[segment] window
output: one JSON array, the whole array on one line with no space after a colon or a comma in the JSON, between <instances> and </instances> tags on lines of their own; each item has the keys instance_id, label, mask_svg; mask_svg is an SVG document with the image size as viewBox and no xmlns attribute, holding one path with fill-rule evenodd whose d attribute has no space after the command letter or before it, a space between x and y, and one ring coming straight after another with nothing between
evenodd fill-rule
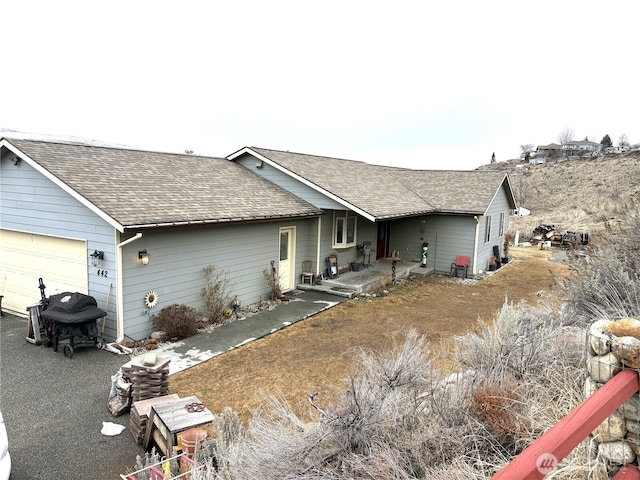
<instances>
[{"instance_id":1,"label":"window","mask_svg":"<svg viewBox=\"0 0 640 480\"><path fill-rule=\"evenodd\" d=\"M289 252L289 231L280 231L280 261L284 261L288 260Z\"/></svg>"},{"instance_id":2,"label":"window","mask_svg":"<svg viewBox=\"0 0 640 480\"><path fill-rule=\"evenodd\" d=\"M505 213L501 213L500 216L499 235L499 237L502 237L504 235L505 223Z\"/></svg>"},{"instance_id":3,"label":"window","mask_svg":"<svg viewBox=\"0 0 640 480\"><path fill-rule=\"evenodd\" d=\"M342 248L354 246L356 242L357 216L351 212L343 211L334 211L334 223L333 246L335 248Z\"/></svg>"},{"instance_id":4,"label":"window","mask_svg":"<svg viewBox=\"0 0 640 480\"><path fill-rule=\"evenodd\" d=\"M485 243L489 243L491 238L491 230L492 216L488 215L487 217L486 215L486 220L485 239Z\"/></svg>"}]
</instances>

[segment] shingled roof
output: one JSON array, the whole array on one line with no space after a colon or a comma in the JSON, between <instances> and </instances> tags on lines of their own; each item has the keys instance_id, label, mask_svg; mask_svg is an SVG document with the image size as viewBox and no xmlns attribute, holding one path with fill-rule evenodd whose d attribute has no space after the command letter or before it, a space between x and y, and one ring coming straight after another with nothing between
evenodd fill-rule
<instances>
[{"instance_id":1,"label":"shingled roof","mask_svg":"<svg viewBox=\"0 0 640 480\"><path fill-rule=\"evenodd\" d=\"M241 166L220 158L154 152L76 144L6 138L2 143L74 196L107 219L119 229L192 224L231 222L315 216L323 214L321 210Z\"/></svg>"},{"instance_id":2,"label":"shingled roof","mask_svg":"<svg viewBox=\"0 0 640 480\"><path fill-rule=\"evenodd\" d=\"M502 185L509 180L506 172L487 170L459 171L425 170L393 169L387 170L413 192L428 201L434 208L434 212L479 215L484 214ZM515 202L510 206L515 209Z\"/></svg>"},{"instance_id":3,"label":"shingled roof","mask_svg":"<svg viewBox=\"0 0 640 480\"><path fill-rule=\"evenodd\" d=\"M445 213L483 215L498 191L508 179L507 173L495 171L454 171L416 170L368 164L363 162L252 147L240 150L226 158L233 159L244 153L250 153L267 160L282 170L323 192L337 197L352 208L368 215L373 221L424 214Z\"/></svg>"}]
</instances>

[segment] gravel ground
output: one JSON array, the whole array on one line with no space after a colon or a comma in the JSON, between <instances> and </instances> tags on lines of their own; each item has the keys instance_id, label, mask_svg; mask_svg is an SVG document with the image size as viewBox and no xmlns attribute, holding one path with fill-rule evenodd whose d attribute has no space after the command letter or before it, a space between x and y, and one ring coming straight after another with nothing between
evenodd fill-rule
<instances>
[{"instance_id":1,"label":"gravel ground","mask_svg":"<svg viewBox=\"0 0 640 480\"><path fill-rule=\"evenodd\" d=\"M136 444L128 428L129 414L114 419L107 405L111 384L111 378L130 357L126 355L118 355L91 347L77 349L71 360L66 358L61 349L56 353L52 349L26 342L28 320L5 313L0 320L0 405L7 427L13 466L11 480L28 480L56 478L70 480L117 479L127 468L135 465L136 455L144 453L142 447ZM127 427L119 436L106 436L101 434L102 422L113 422Z\"/></svg>"}]
</instances>

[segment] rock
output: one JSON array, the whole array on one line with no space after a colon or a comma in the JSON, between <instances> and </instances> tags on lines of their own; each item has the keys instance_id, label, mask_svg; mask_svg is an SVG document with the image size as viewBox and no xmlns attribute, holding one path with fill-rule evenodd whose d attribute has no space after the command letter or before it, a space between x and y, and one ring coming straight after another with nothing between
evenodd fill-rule
<instances>
[{"instance_id":1,"label":"rock","mask_svg":"<svg viewBox=\"0 0 640 480\"><path fill-rule=\"evenodd\" d=\"M626 419L638 422L640 419L640 397L636 394L629 398L619 409L619 410Z\"/></svg>"},{"instance_id":2,"label":"rock","mask_svg":"<svg viewBox=\"0 0 640 480\"><path fill-rule=\"evenodd\" d=\"M627 436L627 440L632 448L635 454L638 455L640 452L640 436L636 433L629 433Z\"/></svg>"},{"instance_id":3,"label":"rock","mask_svg":"<svg viewBox=\"0 0 640 480\"><path fill-rule=\"evenodd\" d=\"M621 440L612 442L600 443L598 447L599 454L605 458L610 462L618 464L625 464L633 462L635 460L636 456L631 446L625 441Z\"/></svg>"},{"instance_id":4,"label":"rock","mask_svg":"<svg viewBox=\"0 0 640 480\"><path fill-rule=\"evenodd\" d=\"M635 369L640 368L640 339L630 336L625 336L617 337L617 336L612 339L612 350L618 358L620 358L625 365Z\"/></svg>"},{"instance_id":5,"label":"rock","mask_svg":"<svg viewBox=\"0 0 640 480\"><path fill-rule=\"evenodd\" d=\"M611 415L592 432L592 435L596 441L602 443L611 442L623 439L627 433L625 422L625 418L619 413L615 412Z\"/></svg>"},{"instance_id":6,"label":"rock","mask_svg":"<svg viewBox=\"0 0 640 480\"><path fill-rule=\"evenodd\" d=\"M640 339L640 321L632 318L624 318L617 321L611 323L606 326L606 332L619 337L627 336L631 336Z\"/></svg>"},{"instance_id":7,"label":"rock","mask_svg":"<svg viewBox=\"0 0 640 480\"><path fill-rule=\"evenodd\" d=\"M630 434L640 435L640 423L636 420L630 419L626 419L625 424L625 426Z\"/></svg>"},{"instance_id":8,"label":"rock","mask_svg":"<svg viewBox=\"0 0 640 480\"><path fill-rule=\"evenodd\" d=\"M152 332L150 336L151 339L157 342L162 342L166 336L166 332L162 331L154 331L156 332Z\"/></svg>"},{"instance_id":9,"label":"rock","mask_svg":"<svg viewBox=\"0 0 640 480\"><path fill-rule=\"evenodd\" d=\"M609 320L598 320L591 325L588 334L588 340L587 345L589 349L589 353L592 355L602 355L608 353L610 350L610 344L611 338L606 329L610 323L614 323Z\"/></svg>"},{"instance_id":10,"label":"rock","mask_svg":"<svg viewBox=\"0 0 640 480\"><path fill-rule=\"evenodd\" d=\"M615 370L619 368L621 364L617 357L612 353L607 353L609 354L588 357L586 363L588 373L593 380L598 383L605 383L612 378Z\"/></svg>"},{"instance_id":11,"label":"rock","mask_svg":"<svg viewBox=\"0 0 640 480\"><path fill-rule=\"evenodd\" d=\"M596 383L591 377L587 376L584 383L583 391L584 397L585 399L591 396L596 391L598 387Z\"/></svg>"}]
</instances>

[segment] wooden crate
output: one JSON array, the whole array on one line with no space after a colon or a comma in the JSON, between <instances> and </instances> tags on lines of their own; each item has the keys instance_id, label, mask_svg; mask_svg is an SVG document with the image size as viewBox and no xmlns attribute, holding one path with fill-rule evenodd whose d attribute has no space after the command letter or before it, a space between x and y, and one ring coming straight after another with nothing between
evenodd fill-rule
<instances>
[{"instance_id":1,"label":"wooden crate","mask_svg":"<svg viewBox=\"0 0 640 480\"><path fill-rule=\"evenodd\" d=\"M171 394L169 395L142 400L133 403L130 412L130 429L135 440L139 444L143 443L149 416L152 406L158 404L176 401L181 398L176 394Z\"/></svg>"},{"instance_id":2,"label":"wooden crate","mask_svg":"<svg viewBox=\"0 0 640 480\"><path fill-rule=\"evenodd\" d=\"M144 449L148 449L154 442L165 456L171 456L174 447L178 447L179 443L179 435L186 430L195 427L203 427L213 423L214 417L209 410L205 408L201 411L189 411L186 406L201 403L196 396L189 396L173 402L168 402L157 405L152 404L143 442Z\"/></svg>"}]
</instances>

